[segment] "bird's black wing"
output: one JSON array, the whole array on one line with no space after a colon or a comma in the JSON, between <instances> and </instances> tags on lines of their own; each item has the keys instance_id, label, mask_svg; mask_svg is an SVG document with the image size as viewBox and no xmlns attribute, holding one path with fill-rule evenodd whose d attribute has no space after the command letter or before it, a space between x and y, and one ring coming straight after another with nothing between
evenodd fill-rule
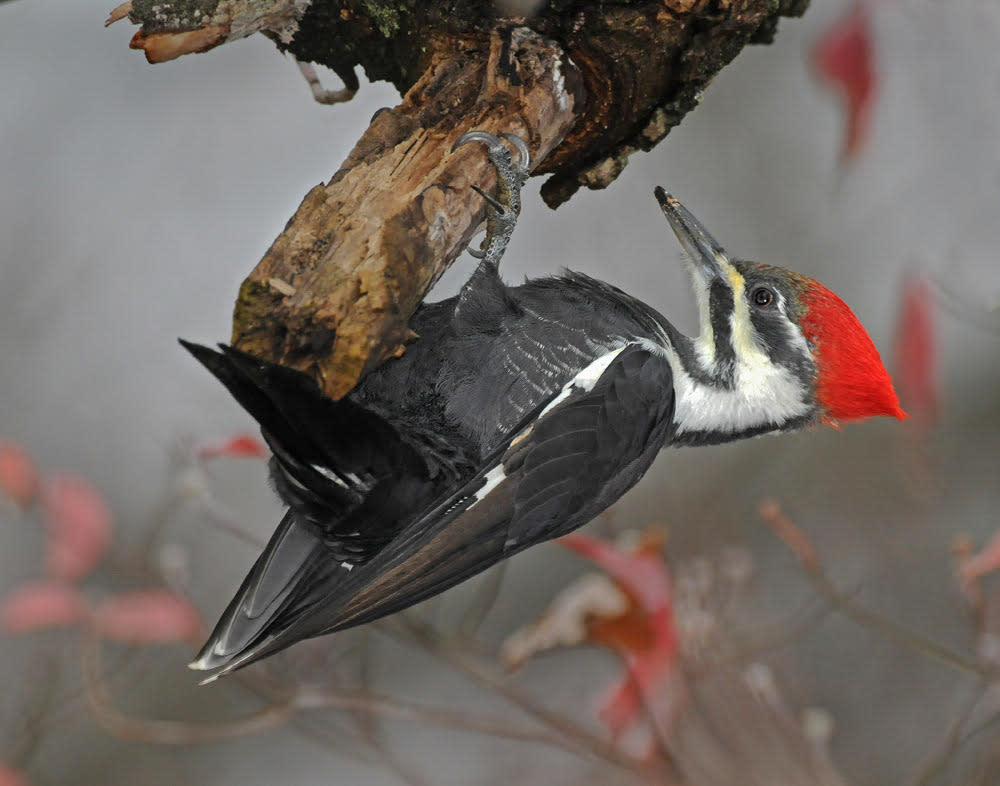
<instances>
[{"instance_id":1,"label":"bird's black wing","mask_svg":"<svg viewBox=\"0 0 1000 786\"><path fill-rule=\"evenodd\" d=\"M581 525L581 514L589 520L617 499L643 475L663 443L673 415L674 397L671 365L661 353L636 344L625 347L589 391L579 389L537 422L504 456L505 472L518 478L513 498L513 516L507 533L506 550L516 549L561 535Z\"/></svg>"},{"instance_id":2,"label":"bird's black wing","mask_svg":"<svg viewBox=\"0 0 1000 786\"><path fill-rule=\"evenodd\" d=\"M663 354L636 342L608 354L577 375L561 392L529 416L505 444L483 462L473 479L435 503L425 514L411 523L370 561L342 580L338 588L341 603L316 595L313 610L284 634L296 640L364 623L402 609L449 588L530 545L565 534L593 518L637 482L655 458L671 426L674 401L671 366Z\"/></svg>"},{"instance_id":3,"label":"bird's black wing","mask_svg":"<svg viewBox=\"0 0 1000 786\"><path fill-rule=\"evenodd\" d=\"M468 480L419 508L417 517L397 518L398 533L364 563L342 564L317 554L290 511L219 623L195 664L197 668L223 667L219 674L238 668L306 638L365 623L403 609L455 585L528 546L558 536L586 523L637 482L660 449L672 421L673 395L671 367L662 353L633 342L599 357L524 418L500 447L483 459ZM339 523L344 530L363 531L384 513L361 505ZM271 590L260 600L254 599L265 576ZM275 568L276 561L298 567L294 575Z\"/></svg>"}]
</instances>

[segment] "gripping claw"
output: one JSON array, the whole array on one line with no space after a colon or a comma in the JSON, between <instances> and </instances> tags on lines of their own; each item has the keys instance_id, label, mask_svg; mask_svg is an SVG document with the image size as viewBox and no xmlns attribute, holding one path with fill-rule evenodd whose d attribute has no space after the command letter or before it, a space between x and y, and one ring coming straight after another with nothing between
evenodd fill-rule
<instances>
[{"instance_id":1,"label":"gripping claw","mask_svg":"<svg viewBox=\"0 0 1000 786\"><path fill-rule=\"evenodd\" d=\"M487 148L488 158L497 170L498 178L498 192L496 198L490 196L476 186L471 187L484 198L488 205L487 234L480 250L468 249L472 255L485 261L497 269L513 231L520 208L520 192L528 177L530 164L530 151L524 140L513 134L505 133L500 136L518 152L518 160L515 164L510 150L499 137L484 131L471 131L461 136L453 145L452 151L470 142L482 142Z\"/></svg>"},{"instance_id":2,"label":"gripping claw","mask_svg":"<svg viewBox=\"0 0 1000 786\"><path fill-rule=\"evenodd\" d=\"M512 144L519 154L518 168L523 175L525 181L530 171L531 158L530 151L525 141L520 137L514 134L508 133L503 133L500 136Z\"/></svg>"},{"instance_id":3,"label":"gripping claw","mask_svg":"<svg viewBox=\"0 0 1000 786\"><path fill-rule=\"evenodd\" d=\"M497 200L489 195L475 184L470 187L483 197L492 208L500 215L504 215L506 212L506 207Z\"/></svg>"}]
</instances>

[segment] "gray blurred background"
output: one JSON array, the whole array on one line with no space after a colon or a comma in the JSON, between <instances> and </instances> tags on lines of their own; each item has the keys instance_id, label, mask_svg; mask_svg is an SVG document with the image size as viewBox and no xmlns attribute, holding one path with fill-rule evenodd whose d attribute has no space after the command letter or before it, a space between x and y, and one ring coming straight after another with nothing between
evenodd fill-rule
<instances>
[{"instance_id":1,"label":"gray blurred background","mask_svg":"<svg viewBox=\"0 0 1000 786\"><path fill-rule=\"evenodd\" d=\"M754 516L759 499L774 496L820 548L836 581L872 607L955 648L971 651L975 642L951 579L950 542L961 532L980 542L1000 526L1000 267L995 254L1000 241L1000 10L985 0L883 2L874 14L880 85L869 146L846 171L837 164L843 121L837 100L815 82L808 61L809 47L850 5L839 0L816 0L802 21L783 20L775 44L748 48L706 91L703 103L652 153L636 155L610 190L580 193L555 213L543 207L533 180L503 272L510 281L571 266L638 294L690 332L696 323L677 247L650 194L655 184L671 189L738 256L785 265L822 280L852 305L888 361L904 271L927 270L936 280L943 415L930 440L931 483L909 475L900 423L885 421L663 455L647 477L611 514L614 527L666 526L674 565L739 544L752 551L756 577L738 626L752 633L814 597L792 558ZM399 100L390 85L364 85L352 103L331 108L315 104L295 65L261 36L154 67L128 48L129 23L102 28L109 7L91 0L18 0L0 4L0 434L24 444L44 466L84 473L106 494L116 517L116 554L141 541L167 481L170 455L185 438L205 439L251 429L248 419L217 384L175 344L179 335L202 343L227 339L236 290L310 188L334 173L376 109ZM833 756L850 784L905 783L942 741L973 680L834 614L768 656L795 707L823 706L835 721ZM95 726L82 705L49 731L27 772L38 784L399 784L390 769L288 728L226 743L176 748L116 740ZM619 774L541 747L410 724L390 727L393 746L431 784L618 782ZM190 653L179 647L156 652L119 692L130 708L149 717L223 717L253 704L235 684L197 689L183 666ZM211 620L221 610L255 554L254 548L192 516L181 516L164 536L188 553L191 594ZM482 636L489 647L533 617L584 565L548 544L515 559ZM493 700L424 657L390 643L381 649L382 691L472 709L494 707ZM521 683L556 706L588 710L580 696L596 695L615 670L610 655L586 652L554 656L528 668ZM265 538L279 515L259 465L244 462L215 470L215 495L236 511L241 528ZM42 649L74 645L55 632L30 639L0 639L1 737L18 726L18 691ZM0 532L0 591L36 574L40 539L9 516ZM452 294L475 262L464 256L431 297ZM437 604L435 615L461 608L466 587ZM109 586L131 577L102 575Z\"/></svg>"}]
</instances>

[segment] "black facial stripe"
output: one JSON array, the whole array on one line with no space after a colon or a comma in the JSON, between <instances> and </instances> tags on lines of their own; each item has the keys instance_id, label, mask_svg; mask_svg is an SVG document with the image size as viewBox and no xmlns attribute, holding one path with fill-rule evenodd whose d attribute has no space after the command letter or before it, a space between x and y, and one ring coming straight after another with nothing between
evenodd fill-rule
<instances>
[{"instance_id":1,"label":"black facial stripe","mask_svg":"<svg viewBox=\"0 0 1000 786\"><path fill-rule=\"evenodd\" d=\"M732 368L735 362L735 352L732 340L732 318L734 311L734 299L733 292L728 283L715 278L710 285L709 298L709 316L713 331L717 364L720 369Z\"/></svg>"},{"instance_id":2,"label":"black facial stripe","mask_svg":"<svg viewBox=\"0 0 1000 786\"><path fill-rule=\"evenodd\" d=\"M752 325L754 330L763 343L763 348L772 363L779 364L789 369L806 384L810 384L814 375L814 368L809 358L802 353L792 342L784 316L778 310L772 309L767 312L757 311L751 308L750 315Z\"/></svg>"},{"instance_id":3,"label":"black facial stripe","mask_svg":"<svg viewBox=\"0 0 1000 786\"><path fill-rule=\"evenodd\" d=\"M706 372L697 360L692 340L678 331L669 323L664 323L664 329L668 336L669 342L678 356L682 368L692 379L699 383L723 389L733 389L735 382L732 371L721 377Z\"/></svg>"},{"instance_id":4,"label":"black facial stripe","mask_svg":"<svg viewBox=\"0 0 1000 786\"><path fill-rule=\"evenodd\" d=\"M754 330L763 343L763 347L772 362L779 363L791 357L793 353L786 329L779 321L780 317L776 311L765 314L751 308L750 313L751 322Z\"/></svg>"}]
</instances>

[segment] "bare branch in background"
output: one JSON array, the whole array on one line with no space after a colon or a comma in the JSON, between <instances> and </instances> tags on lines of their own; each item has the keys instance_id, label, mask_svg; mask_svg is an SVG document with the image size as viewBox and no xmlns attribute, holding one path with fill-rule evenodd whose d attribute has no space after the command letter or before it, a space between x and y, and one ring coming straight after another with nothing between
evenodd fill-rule
<instances>
[{"instance_id":1,"label":"bare branch in background","mask_svg":"<svg viewBox=\"0 0 1000 786\"><path fill-rule=\"evenodd\" d=\"M757 509L761 518L796 555L805 575L814 587L834 609L861 626L868 628L901 645L934 658L956 669L988 679L994 678L997 672L995 667L948 648L933 640L907 628L888 617L857 603L839 591L827 575L816 550L805 534L781 509L775 500L764 500Z\"/></svg>"}]
</instances>

